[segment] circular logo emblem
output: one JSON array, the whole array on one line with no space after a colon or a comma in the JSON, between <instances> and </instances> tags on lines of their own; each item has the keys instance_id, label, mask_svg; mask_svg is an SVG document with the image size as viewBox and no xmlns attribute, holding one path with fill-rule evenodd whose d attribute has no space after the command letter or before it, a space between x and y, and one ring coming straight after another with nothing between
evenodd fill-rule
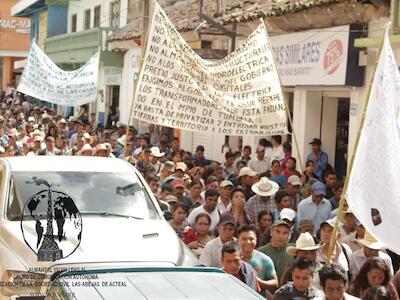
<instances>
[{"instance_id":1,"label":"circular logo emblem","mask_svg":"<svg viewBox=\"0 0 400 300\"><path fill-rule=\"evenodd\" d=\"M340 64L344 57L343 50L343 46L341 41L337 39L334 39L328 46L325 52L324 57L324 62L323 60L324 68L326 74L331 75L332 74L339 68Z\"/></svg>"},{"instance_id":2,"label":"circular logo emblem","mask_svg":"<svg viewBox=\"0 0 400 300\"><path fill-rule=\"evenodd\" d=\"M55 261L70 256L78 247L81 241L82 229L82 218L74 202L69 196L62 192L53 190L49 184L47 189L43 190L30 197L25 204L21 221L21 228L24 240L34 253L37 254L38 261Z\"/></svg>"}]
</instances>

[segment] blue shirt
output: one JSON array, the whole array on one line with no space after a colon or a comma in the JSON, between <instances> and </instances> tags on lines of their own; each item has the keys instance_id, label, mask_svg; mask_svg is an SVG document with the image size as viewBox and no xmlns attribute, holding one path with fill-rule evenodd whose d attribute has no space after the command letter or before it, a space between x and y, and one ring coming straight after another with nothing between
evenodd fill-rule
<instances>
[{"instance_id":1,"label":"blue shirt","mask_svg":"<svg viewBox=\"0 0 400 300\"><path fill-rule=\"evenodd\" d=\"M327 166L328 162L328 157L327 153L323 152L324 151L319 151L317 154L318 160L315 160L313 157L313 153L308 154L307 159L307 161L310 160L314 162L314 172L318 177L322 182L323 178L323 173Z\"/></svg>"},{"instance_id":2,"label":"blue shirt","mask_svg":"<svg viewBox=\"0 0 400 300\"><path fill-rule=\"evenodd\" d=\"M314 226L314 234L316 234L319 228L321 223L329 219L332 208L330 201L324 198L321 201L318 205L312 200L312 196L311 196L299 202L296 219L297 225L297 229L299 228L299 224L302 219L308 219L313 220Z\"/></svg>"},{"instance_id":3,"label":"blue shirt","mask_svg":"<svg viewBox=\"0 0 400 300\"><path fill-rule=\"evenodd\" d=\"M271 258L263 253L256 250L253 250L252 256L249 260L245 261L250 264L255 270L257 274L257 278L258 277L262 280L267 280L275 278L277 278L277 274L276 273L274 264Z\"/></svg>"},{"instance_id":4,"label":"blue shirt","mask_svg":"<svg viewBox=\"0 0 400 300\"><path fill-rule=\"evenodd\" d=\"M286 180L284 175L281 174L277 176L271 176L271 180L277 183L281 186L285 185Z\"/></svg>"}]
</instances>

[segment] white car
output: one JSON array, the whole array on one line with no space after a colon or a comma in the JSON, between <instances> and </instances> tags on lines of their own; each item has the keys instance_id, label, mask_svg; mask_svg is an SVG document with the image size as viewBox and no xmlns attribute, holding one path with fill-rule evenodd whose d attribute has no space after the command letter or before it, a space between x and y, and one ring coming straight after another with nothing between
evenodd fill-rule
<instances>
[{"instance_id":1,"label":"white car","mask_svg":"<svg viewBox=\"0 0 400 300\"><path fill-rule=\"evenodd\" d=\"M43 156L34 158L16 157L0 159L0 249L1 299L6 299L13 295L33 295L42 291L50 279L47 275L66 270L84 269L85 266L126 267L141 265L154 265L173 266L180 265L193 266L198 265L197 259L179 239L173 230L164 219L156 200L141 175L134 167L124 160L95 157L79 157Z\"/></svg>"}]
</instances>

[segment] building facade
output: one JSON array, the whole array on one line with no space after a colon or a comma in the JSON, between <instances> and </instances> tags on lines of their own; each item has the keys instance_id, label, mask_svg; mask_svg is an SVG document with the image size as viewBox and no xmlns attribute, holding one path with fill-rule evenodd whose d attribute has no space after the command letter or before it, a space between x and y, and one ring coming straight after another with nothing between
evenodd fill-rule
<instances>
[{"instance_id":1,"label":"building facade","mask_svg":"<svg viewBox=\"0 0 400 300\"><path fill-rule=\"evenodd\" d=\"M4 92L9 84L17 84L22 71L14 67L15 62L25 59L28 53L29 47L30 20L25 18L19 18L11 16L11 7L18 1L0 1L0 71L1 88Z\"/></svg>"}]
</instances>

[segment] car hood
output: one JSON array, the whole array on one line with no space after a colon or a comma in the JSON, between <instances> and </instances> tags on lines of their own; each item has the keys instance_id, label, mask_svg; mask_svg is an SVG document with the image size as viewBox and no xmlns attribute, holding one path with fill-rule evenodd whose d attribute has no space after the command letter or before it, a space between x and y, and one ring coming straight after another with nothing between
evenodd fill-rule
<instances>
[{"instance_id":1,"label":"car hood","mask_svg":"<svg viewBox=\"0 0 400 300\"><path fill-rule=\"evenodd\" d=\"M82 220L82 235L80 244L73 253L69 256L53 262L38 262L36 253L26 244L25 240L34 240L37 238L35 226L35 221L24 221L24 234L22 234L21 223L17 221L12 221L3 223L1 236L3 240L18 259L27 269L49 267L54 265L96 263L106 262L110 263L127 262L150 262L171 263L180 266L183 262L184 256L187 252L175 233L165 220L141 220L113 217L87 217ZM60 243L71 247L72 242L67 238ZM53 233L56 235L56 228ZM68 253L63 253L64 257Z\"/></svg>"}]
</instances>

